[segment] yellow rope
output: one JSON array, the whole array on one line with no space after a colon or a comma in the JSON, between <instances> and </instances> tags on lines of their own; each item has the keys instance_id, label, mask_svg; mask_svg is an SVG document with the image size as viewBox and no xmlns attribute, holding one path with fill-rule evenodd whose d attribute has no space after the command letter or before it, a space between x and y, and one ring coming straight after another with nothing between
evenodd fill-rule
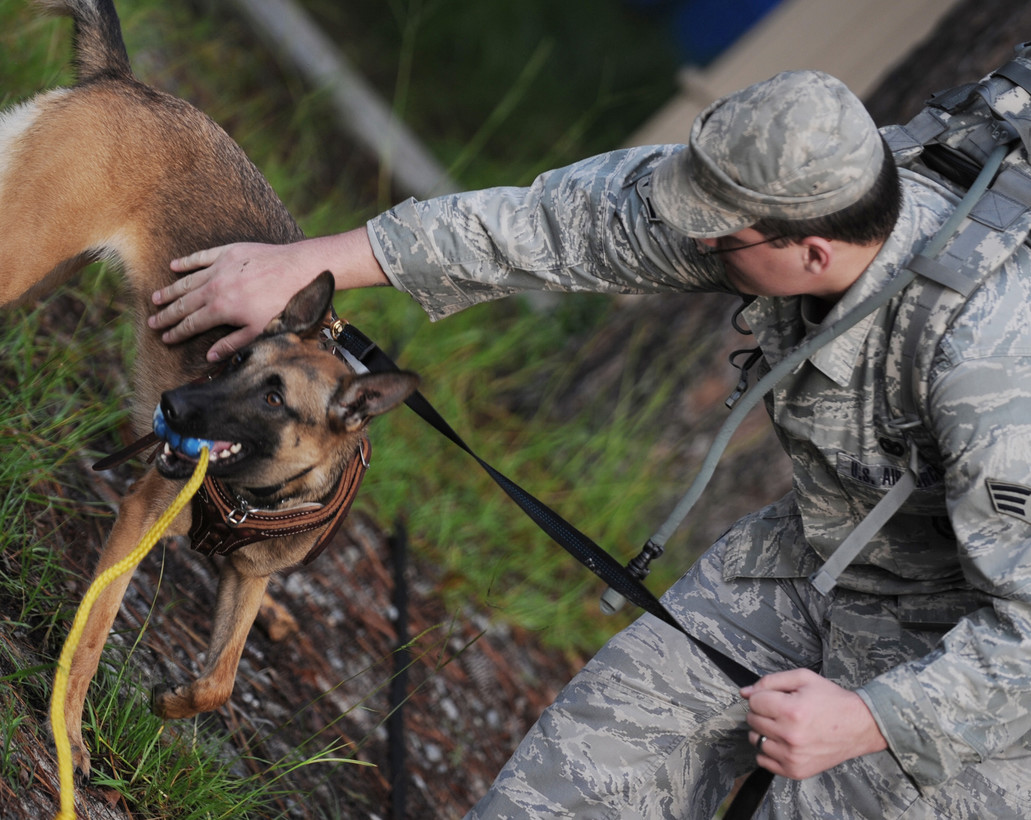
<instances>
[{"instance_id":1,"label":"yellow rope","mask_svg":"<svg viewBox=\"0 0 1031 820\"><path fill-rule=\"evenodd\" d=\"M145 535L134 551L96 577L87 591L79 607L58 661L51 701L51 723L56 747L60 790L60 808L55 820L75 820L74 799L74 776L71 751L64 714L64 704L67 694L70 663L81 638L89 612L101 592L116 578L134 568L150 550L200 487L207 469L209 450L205 446L201 452L193 475L169 507Z\"/></svg>"}]
</instances>

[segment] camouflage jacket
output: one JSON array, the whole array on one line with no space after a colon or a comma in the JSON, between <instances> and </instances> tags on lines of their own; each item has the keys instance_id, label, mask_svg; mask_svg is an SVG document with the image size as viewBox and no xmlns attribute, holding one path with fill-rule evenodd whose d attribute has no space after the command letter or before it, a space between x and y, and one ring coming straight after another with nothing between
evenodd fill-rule
<instances>
[{"instance_id":1,"label":"camouflage jacket","mask_svg":"<svg viewBox=\"0 0 1031 820\"><path fill-rule=\"evenodd\" d=\"M923 459L918 489L841 577L840 586L885 595L885 606L914 607L900 621L959 623L948 631L936 652L869 681L860 691L903 768L922 787L942 782L964 765L997 755L1019 743L1031 725L1031 255L1024 248L971 297L928 361L921 427L914 433ZM620 150L542 175L529 188L501 188L402 204L367 225L375 253L394 286L415 297L434 319L474 304L531 289L598 292L732 291L718 257L699 256L692 241L655 221L640 191L650 169L676 146ZM793 463L795 503L801 514L807 544L756 544L733 557L728 572L740 577L806 577L821 563L900 477L907 466L906 434L891 423L897 414L900 362L888 350L908 312L908 291L820 350L772 391L766 401L776 430ZM819 327L837 318L895 275L943 222L956 201L944 189L903 170L904 201L900 222L874 261L825 318L807 297L758 298L744 314L770 365Z\"/></svg>"}]
</instances>

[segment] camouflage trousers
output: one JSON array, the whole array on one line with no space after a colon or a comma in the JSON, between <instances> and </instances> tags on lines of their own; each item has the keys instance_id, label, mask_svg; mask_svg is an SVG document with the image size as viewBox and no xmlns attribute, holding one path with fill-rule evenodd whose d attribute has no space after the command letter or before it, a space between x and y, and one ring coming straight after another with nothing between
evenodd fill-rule
<instances>
[{"instance_id":1,"label":"camouflage trousers","mask_svg":"<svg viewBox=\"0 0 1031 820\"><path fill-rule=\"evenodd\" d=\"M565 818L632 820L639 818L712 819L738 776L755 768L755 750L748 744L745 705L736 688L689 640L654 617L646 614L611 640L564 689L524 739L487 794L467 816L467 820ZM924 655L934 647L948 625L921 621L922 598L934 597L937 613L943 596L879 596L838 589L823 597L802 577L726 578L725 559L737 546L756 537L757 528L773 545L787 537L802 537L797 516L779 517L780 532L769 532L770 518L761 512L740 521L663 597L667 607L694 634L760 674L808 667L851 689L903 661ZM918 790L888 751L856 758L803 782L775 777L757 818L918 819L1031 818L1031 752L1023 748L968 768L937 788ZM965 592L957 603L956 619L971 607Z\"/></svg>"}]
</instances>

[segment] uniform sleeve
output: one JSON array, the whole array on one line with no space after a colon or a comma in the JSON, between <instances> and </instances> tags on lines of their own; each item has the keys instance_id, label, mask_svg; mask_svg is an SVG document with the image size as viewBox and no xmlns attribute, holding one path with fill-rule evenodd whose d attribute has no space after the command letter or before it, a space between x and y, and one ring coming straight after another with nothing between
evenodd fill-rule
<instances>
[{"instance_id":1,"label":"uniform sleeve","mask_svg":"<svg viewBox=\"0 0 1031 820\"><path fill-rule=\"evenodd\" d=\"M658 161L679 148L667 146L619 150L540 175L528 188L501 187L421 201L409 200L370 221L367 226L375 255L394 287L411 294L434 320L478 303L529 290L643 293L667 290L712 290L732 292L718 260L699 256L692 241L656 220L638 186Z\"/></svg>"},{"instance_id":2,"label":"uniform sleeve","mask_svg":"<svg viewBox=\"0 0 1031 820\"><path fill-rule=\"evenodd\" d=\"M930 404L934 431L945 461L949 515L956 534L959 564L968 583L991 603L961 619L932 654L879 676L860 690L897 760L921 788L939 784L967 765L982 761L1012 746L1031 730L1031 350L1023 340L1030 318L1013 316L1014 327L997 331L1007 341L1003 355L968 348L960 361L932 383Z\"/></svg>"}]
</instances>

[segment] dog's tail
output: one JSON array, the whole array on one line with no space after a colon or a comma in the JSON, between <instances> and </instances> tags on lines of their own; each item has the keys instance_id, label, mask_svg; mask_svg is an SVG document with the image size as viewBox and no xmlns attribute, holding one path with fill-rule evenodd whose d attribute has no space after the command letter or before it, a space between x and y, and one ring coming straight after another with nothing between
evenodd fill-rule
<instances>
[{"instance_id":1,"label":"dog's tail","mask_svg":"<svg viewBox=\"0 0 1031 820\"><path fill-rule=\"evenodd\" d=\"M36 4L48 14L72 17L75 26L73 63L80 83L87 81L100 75L131 77L132 72L118 17L112 0L36 0Z\"/></svg>"}]
</instances>

